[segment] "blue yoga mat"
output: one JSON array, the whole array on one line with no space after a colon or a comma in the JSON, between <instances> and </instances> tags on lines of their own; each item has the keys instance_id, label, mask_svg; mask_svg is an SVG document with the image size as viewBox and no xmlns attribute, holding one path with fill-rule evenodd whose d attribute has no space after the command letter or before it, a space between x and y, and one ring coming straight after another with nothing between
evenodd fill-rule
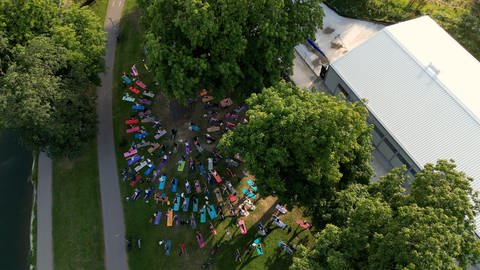
<instances>
[{"instance_id":1,"label":"blue yoga mat","mask_svg":"<svg viewBox=\"0 0 480 270\"><path fill-rule=\"evenodd\" d=\"M154 225L159 225L160 223L162 212L160 211L158 211L154 221Z\"/></svg>"},{"instance_id":2,"label":"blue yoga mat","mask_svg":"<svg viewBox=\"0 0 480 270\"><path fill-rule=\"evenodd\" d=\"M195 200L193 200L193 205L192 212L197 212L198 210L198 198L195 202Z\"/></svg>"},{"instance_id":3,"label":"blue yoga mat","mask_svg":"<svg viewBox=\"0 0 480 270\"><path fill-rule=\"evenodd\" d=\"M166 176L164 175L160 178L159 185L159 190L164 190L166 180Z\"/></svg>"},{"instance_id":4,"label":"blue yoga mat","mask_svg":"<svg viewBox=\"0 0 480 270\"><path fill-rule=\"evenodd\" d=\"M210 205L208 212L211 220L214 220L217 216L217 214L214 206L212 205Z\"/></svg>"},{"instance_id":5,"label":"blue yoga mat","mask_svg":"<svg viewBox=\"0 0 480 270\"><path fill-rule=\"evenodd\" d=\"M172 187L172 193L175 193L177 189L178 181L175 177Z\"/></svg>"},{"instance_id":6,"label":"blue yoga mat","mask_svg":"<svg viewBox=\"0 0 480 270\"><path fill-rule=\"evenodd\" d=\"M165 251L166 249L165 254L165 255L169 256L170 255L171 245L171 240L167 240L165 246Z\"/></svg>"},{"instance_id":7,"label":"blue yoga mat","mask_svg":"<svg viewBox=\"0 0 480 270\"><path fill-rule=\"evenodd\" d=\"M192 125L190 126L192 131L197 132L201 131L200 130L200 128L196 125Z\"/></svg>"},{"instance_id":8,"label":"blue yoga mat","mask_svg":"<svg viewBox=\"0 0 480 270\"><path fill-rule=\"evenodd\" d=\"M141 139L146 137L147 135L148 137L148 132L142 132L140 133L135 133L134 136L136 139Z\"/></svg>"},{"instance_id":9,"label":"blue yoga mat","mask_svg":"<svg viewBox=\"0 0 480 270\"><path fill-rule=\"evenodd\" d=\"M177 193L176 196L176 201L175 199L176 203L174 205L174 209L172 210L177 211L178 211L180 207L180 198L181 200L180 194Z\"/></svg>"},{"instance_id":10,"label":"blue yoga mat","mask_svg":"<svg viewBox=\"0 0 480 270\"><path fill-rule=\"evenodd\" d=\"M183 206L183 211L186 212L188 211L189 204L189 200L190 200L188 197L184 199L186 200L186 201Z\"/></svg>"},{"instance_id":11,"label":"blue yoga mat","mask_svg":"<svg viewBox=\"0 0 480 270\"><path fill-rule=\"evenodd\" d=\"M140 160L141 156L137 154L138 155L133 156L132 158L128 159L128 164L129 166Z\"/></svg>"},{"instance_id":12,"label":"blue yoga mat","mask_svg":"<svg viewBox=\"0 0 480 270\"><path fill-rule=\"evenodd\" d=\"M206 208L202 208L200 215L200 221L201 223L205 223L206 221Z\"/></svg>"},{"instance_id":13,"label":"blue yoga mat","mask_svg":"<svg viewBox=\"0 0 480 270\"><path fill-rule=\"evenodd\" d=\"M129 85L131 83L131 79L128 77L124 75L121 77L121 78L124 84Z\"/></svg>"},{"instance_id":14,"label":"blue yoga mat","mask_svg":"<svg viewBox=\"0 0 480 270\"><path fill-rule=\"evenodd\" d=\"M253 194L246 189L243 189L242 191L244 195L245 195L253 199L257 198L256 197L256 194Z\"/></svg>"},{"instance_id":15,"label":"blue yoga mat","mask_svg":"<svg viewBox=\"0 0 480 270\"><path fill-rule=\"evenodd\" d=\"M148 170L145 170L144 175L147 176L152 172L155 167L155 165L153 164L151 165L146 169Z\"/></svg>"},{"instance_id":16,"label":"blue yoga mat","mask_svg":"<svg viewBox=\"0 0 480 270\"><path fill-rule=\"evenodd\" d=\"M146 108L144 106L140 105L133 105L132 108L134 110L143 110Z\"/></svg>"},{"instance_id":17,"label":"blue yoga mat","mask_svg":"<svg viewBox=\"0 0 480 270\"><path fill-rule=\"evenodd\" d=\"M200 175L205 175L206 171L205 173L205 169L203 163L200 163L199 165L199 169Z\"/></svg>"}]
</instances>

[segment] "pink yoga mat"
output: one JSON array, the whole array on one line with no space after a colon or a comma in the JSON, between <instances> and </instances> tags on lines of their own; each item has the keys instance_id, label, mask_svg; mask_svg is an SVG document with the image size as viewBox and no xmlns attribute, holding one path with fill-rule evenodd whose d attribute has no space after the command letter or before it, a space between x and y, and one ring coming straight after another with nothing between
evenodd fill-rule
<instances>
[{"instance_id":1,"label":"pink yoga mat","mask_svg":"<svg viewBox=\"0 0 480 270\"><path fill-rule=\"evenodd\" d=\"M124 153L124 157L126 158L135 154L137 154L138 150L137 152L137 149L133 149Z\"/></svg>"},{"instance_id":2,"label":"pink yoga mat","mask_svg":"<svg viewBox=\"0 0 480 270\"><path fill-rule=\"evenodd\" d=\"M140 88L145 89L146 87L146 85L141 81L137 80L136 83Z\"/></svg>"},{"instance_id":3,"label":"pink yoga mat","mask_svg":"<svg viewBox=\"0 0 480 270\"><path fill-rule=\"evenodd\" d=\"M126 133L133 133L140 130L140 127L138 126L134 126L136 127L133 127L129 129L126 130Z\"/></svg>"}]
</instances>

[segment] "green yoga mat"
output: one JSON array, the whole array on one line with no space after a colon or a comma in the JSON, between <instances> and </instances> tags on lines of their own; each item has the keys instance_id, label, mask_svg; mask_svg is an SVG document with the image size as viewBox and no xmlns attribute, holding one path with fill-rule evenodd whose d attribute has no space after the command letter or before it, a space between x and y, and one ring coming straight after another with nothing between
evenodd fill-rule
<instances>
[{"instance_id":1,"label":"green yoga mat","mask_svg":"<svg viewBox=\"0 0 480 270\"><path fill-rule=\"evenodd\" d=\"M177 171L182 172L183 172L183 171L185 167L186 162L182 160L182 161L179 162L177 169Z\"/></svg>"}]
</instances>

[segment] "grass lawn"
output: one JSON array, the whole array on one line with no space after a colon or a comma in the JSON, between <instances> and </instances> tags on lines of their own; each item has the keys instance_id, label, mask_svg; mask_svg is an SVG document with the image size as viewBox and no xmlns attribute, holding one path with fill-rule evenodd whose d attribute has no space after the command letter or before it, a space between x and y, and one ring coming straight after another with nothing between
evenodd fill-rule
<instances>
[{"instance_id":1,"label":"grass lawn","mask_svg":"<svg viewBox=\"0 0 480 270\"><path fill-rule=\"evenodd\" d=\"M33 198L30 223L30 247L29 254L27 259L31 269L36 269L36 262L37 240L37 202L36 193L38 181L38 152L34 151L32 154L33 160L32 173L31 171L30 181L33 187Z\"/></svg>"},{"instance_id":2,"label":"grass lawn","mask_svg":"<svg viewBox=\"0 0 480 270\"><path fill-rule=\"evenodd\" d=\"M286 269L291 262L291 257L277 248L278 239L293 244L301 242L307 245L313 243L313 235L292 225L293 230L288 234L286 230L274 229L262 242L265 254L257 257L255 250L251 255L244 254L250 244L257 236L256 222L261 221L267 226L277 199L272 197L258 199L255 203L257 208L244 219L248 228L248 235L241 235L236 225L236 219L228 217L222 222L217 217L213 223L218 233L214 237L207 226L210 222L208 215L206 224L200 224L199 213L193 213L198 227L193 230L190 225L166 226L167 205L155 204L153 197L146 202L143 198L143 191L153 186L158 193L158 180L150 181L152 175L144 176L144 169L140 171L145 180L136 186L142 191L141 198L134 202L124 200L124 206L127 237L132 237L136 244L136 239L142 239L141 250L135 245L129 252L129 265L131 270L162 269L180 269L184 267L198 270L209 257L213 247L218 247L210 269ZM151 76L142 63L142 53L143 29L137 24L140 16L134 1L127 1L120 27L119 42L117 46L114 76L115 81L113 106L114 116L115 143L118 156L118 167L123 170L127 165L122 153L129 149L131 143L135 140L131 134L126 134L124 120L135 115L130 108L133 104L120 100L126 89L121 82L120 77L124 71L129 73L131 64L135 63L140 74L140 78L156 95L152 108L153 114L161 121L162 127L168 131L173 128L179 129L177 139L188 139L192 141L194 133L186 128L191 120L205 130L207 124L203 115L205 111L200 103L186 107L174 105L161 95L161 87L155 85ZM199 179L202 185L206 185L206 178L198 174L198 169L189 173L188 164L183 172L177 172L177 161L181 159L184 148L183 142L178 141L179 147L178 152L171 154L167 165L160 171L167 174L167 182L164 193L173 202L175 194L171 192L170 180L175 177L180 181L177 192L185 192L184 184L187 178L194 190L194 179ZM225 180L229 180L236 186L238 195L247 185L242 166L233 170L241 179L240 183L237 177L230 178L225 176L225 161L220 161L215 167ZM213 146L206 143L199 134L201 143L205 150L201 155L194 149L190 156L207 167L206 158L212 156L210 151ZM288 224L295 224L294 220L301 217L301 213L297 208L281 218ZM120 183L123 197L130 197L134 191L128 180ZM146 151L147 147L138 150L142 155L152 160L157 167L160 156L158 149L152 156ZM164 248L158 246L158 240L172 240L171 256L166 256ZM206 248L200 249L195 239L195 231L201 231L207 244ZM189 210L176 212L179 219L188 219L192 213L192 203L190 203ZM162 211L160 225L156 226L149 221L156 211ZM212 191L219 185L207 185L211 193L210 203L219 206ZM242 263L234 263L234 253L237 248L242 252ZM188 256L179 256L180 243L186 244ZM205 193L191 194L186 197L196 196L200 200L199 207L203 206ZM158 143L166 143L171 151L173 142L166 135ZM154 131L151 124L142 124L150 134ZM230 241L224 233L228 227L233 237ZM154 141L151 134L146 140ZM227 206L222 208L227 216ZM222 199L227 200L225 193ZM215 135L219 139L220 133Z\"/></svg>"},{"instance_id":3,"label":"grass lawn","mask_svg":"<svg viewBox=\"0 0 480 270\"><path fill-rule=\"evenodd\" d=\"M52 203L53 203L52 215L54 262L55 269L104 269L104 248L101 209L97 161L97 149L93 140L86 150L77 158L73 160L63 159L54 160L53 165Z\"/></svg>"},{"instance_id":4,"label":"grass lawn","mask_svg":"<svg viewBox=\"0 0 480 270\"><path fill-rule=\"evenodd\" d=\"M91 4L90 3L89 8L96 14L99 19L102 26L105 19L107 8L108 0L96 0Z\"/></svg>"},{"instance_id":5,"label":"grass lawn","mask_svg":"<svg viewBox=\"0 0 480 270\"><path fill-rule=\"evenodd\" d=\"M422 1L400 0L374 0L370 1L362 0L327 0L326 3L333 7L343 15L351 17L387 21L393 23L417 17L426 14L430 15L438 23L473 55L480 60L480 2L473 0L462 0L444 1L430 0ZM422 2L425 4L417 5ZM409 3L415 3L410 6Z\"/></svg>"}]
</instances>

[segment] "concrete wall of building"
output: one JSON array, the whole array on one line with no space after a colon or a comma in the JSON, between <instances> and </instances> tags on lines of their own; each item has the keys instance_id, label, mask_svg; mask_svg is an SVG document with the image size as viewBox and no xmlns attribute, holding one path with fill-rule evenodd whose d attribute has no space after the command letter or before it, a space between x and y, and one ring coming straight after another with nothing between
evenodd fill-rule
<instances>
[{"instance_id":1,"label":"concrete wall of building","mask_svg":"<svg viewBox=\"0 0 480 270\"><path fill-rule=\"evenodd\" d=\"M343 91L340 89L345 89L345 93L343 93L344 95L350 93L348 92L352 92L350 88L343 81L332 66L329 66L328 70L325 77L325 84L327 88L327 89L332 95L337 96ZM349 101L351 97L346 96L346 97Z\"/></svg>"},{"instance_id":2,"label":"concrete wall of building","mask_svg":"<svg viewBox=\"0 0 480 270\"><path fill-rule=\"evenodd\" d=\"M372 143L374 147L387 162L393 167L399 167L406 164L409 170L407 174L412 177L420 169L410 157L375 117L371 113L366 121L375 126L372 136ZM331 95L338 96L343 95L348 101L355 102L360 100L348 85L345 83L332 66L330 66L325 77L325 84Z\"/></svg>"}]
</instances>

